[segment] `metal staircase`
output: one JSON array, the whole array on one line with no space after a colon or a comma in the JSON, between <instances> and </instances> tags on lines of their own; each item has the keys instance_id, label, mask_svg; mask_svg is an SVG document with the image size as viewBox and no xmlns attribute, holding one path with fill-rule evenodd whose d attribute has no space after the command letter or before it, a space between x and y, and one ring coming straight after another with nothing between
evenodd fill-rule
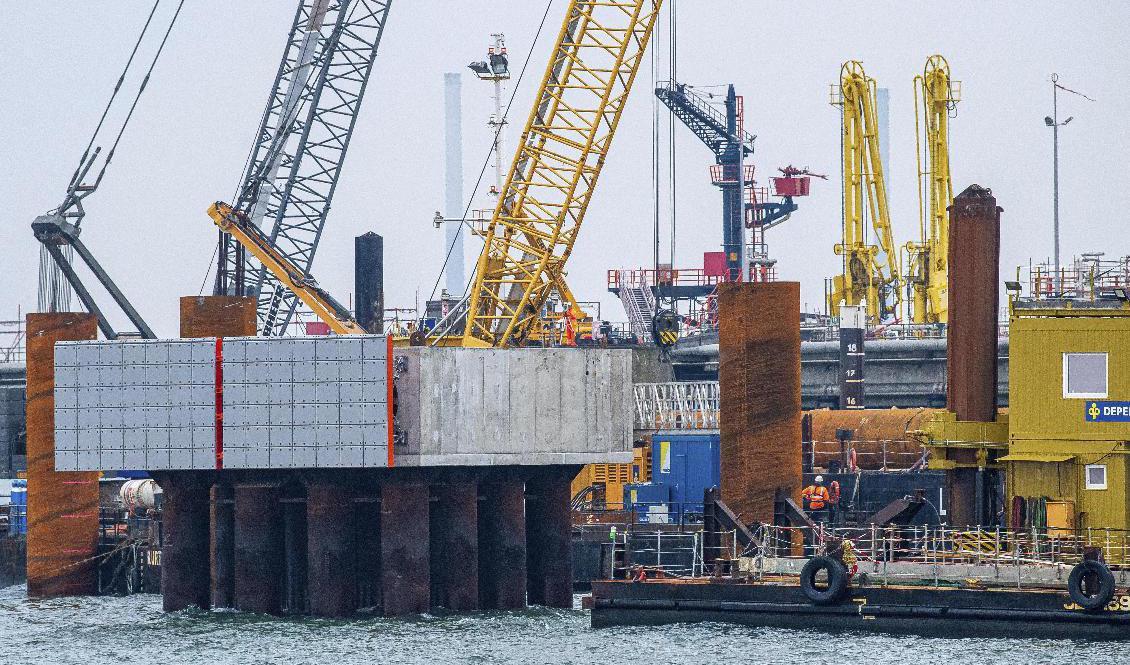
<instances>
[{"instance_id":1,"label":"metal staircase","mask_svg":"<svg viewBox=\"0 0 1130 665\"><path fill-rule=\"evenodd\" d=\"M625 309L632 332L641 340L650 340L652 336L652 330L656 303L655 296L648 282L644 271L626 271L620 271L619 280L619 295Z\"/></svg>"}]
</instances>

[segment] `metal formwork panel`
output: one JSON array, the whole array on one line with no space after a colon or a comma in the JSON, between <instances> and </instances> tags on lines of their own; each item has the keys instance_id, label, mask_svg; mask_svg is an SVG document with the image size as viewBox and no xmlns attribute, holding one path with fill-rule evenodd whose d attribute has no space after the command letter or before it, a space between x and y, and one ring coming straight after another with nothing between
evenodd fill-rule
<instances>
[{"instance_id":1,"label":"metal formwork panel","mask_svg":"<svg viewBox=\"0 0 1130 665\"><path fill-rule=\"evenodd\" d=\"M387 339L383 336L356 335L301 338L240 338L224 340L223 365L224 423L224 468L350 468L387 466Z\"/></svg>"},{"instance_id":2,"label":"metal formwork panel","mask_svg":"<svg viewBox=\"0 0 1130 665\"><path fill-rule=\"evenodd\" d=\"M56 448L55 459L57 471L137 469L156 470L215 468L215 431L214 388L215 366L214 339L193 340L60 342L55 349L56 380L55 397Z\"/></svg>"}]
</instances>

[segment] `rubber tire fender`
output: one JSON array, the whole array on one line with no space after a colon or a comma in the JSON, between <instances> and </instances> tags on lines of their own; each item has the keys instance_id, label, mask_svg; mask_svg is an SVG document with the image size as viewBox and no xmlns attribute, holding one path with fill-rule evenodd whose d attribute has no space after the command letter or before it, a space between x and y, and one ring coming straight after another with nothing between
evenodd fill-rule
<instances>
[{"instance_id":1,"label":"rubber tire fender","mask_svg":"<svg viewBox=\"0 0 1130 665\"><path fill-rule=\"evenodd\" d=\"M832 605L842 600L848 591L849 574L843 563L831 557L825 556L816 556L809 560L805 565L800 574L800 587L806 598L816 605ZM821 589L816 587L816 576L822 570L827 572L828 578L827 588Z\"/></svg>"},{"instance_id":2,"label":"rubber tire fender","mask_svg":"<svg viewBox=\"0 0 1130 665\"><path fill-rule=\"evenodd\" d=\"M1115 579L1109 568L1104 564L1095 560L1084 560L1073 568L1068 579L1068 590L1071 600L1085 610L1092 611L1102 610L1113 598L1115 590ZM1084 579L1087 574L1095 574L1098 578L1098 586L1097 593L1093 596L1088 596L1084 591Z\"/></svg>"}]
</instances>

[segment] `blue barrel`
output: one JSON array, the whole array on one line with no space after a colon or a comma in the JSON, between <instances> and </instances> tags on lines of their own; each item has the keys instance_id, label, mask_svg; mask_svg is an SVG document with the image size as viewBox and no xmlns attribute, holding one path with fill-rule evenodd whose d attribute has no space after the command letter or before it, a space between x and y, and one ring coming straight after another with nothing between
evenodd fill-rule
<instances>
[{"instance_id":1,"label":"blue barrel","mask_svg":"<svg viewBox=\"0 0 1130 665\"><path fill-rule=\"evenodd\" d=\"M9 535L26 535L27 531L27 487L26 480L20 479L12 481L11 500L9 508Z\"/></svg>"}]
</instances>

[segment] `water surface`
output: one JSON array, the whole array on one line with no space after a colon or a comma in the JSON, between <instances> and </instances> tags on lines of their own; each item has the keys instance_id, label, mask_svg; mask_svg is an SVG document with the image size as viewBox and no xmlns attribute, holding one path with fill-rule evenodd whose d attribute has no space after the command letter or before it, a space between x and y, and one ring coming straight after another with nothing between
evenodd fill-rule
<instances>
[{"instance_id":1,"label":"water surface","mask_svg":"<svg viewBox=\"0 0 1130 665\"><path fill-rule=\"evenodd\" d=\"M1023 626L1017 625L1017 639L944 639L888 636L859 633L827 633L708 624L592 630L586 610L536 610L455 616L425 616L398 620L369 617L345 621L277 618L231 612L161 612L160 596L99 597L29 601L23 585L0 590L0 663L74 664L89 665L139 663L154 665L255 664L265 663L350 665L356 663L485 663L587 664L592 663L726 663L818 664L823 663L899 663L905 665L944 663L1130 663L1130 645L1023 639Z\"/></svg>"}]
</instances>

